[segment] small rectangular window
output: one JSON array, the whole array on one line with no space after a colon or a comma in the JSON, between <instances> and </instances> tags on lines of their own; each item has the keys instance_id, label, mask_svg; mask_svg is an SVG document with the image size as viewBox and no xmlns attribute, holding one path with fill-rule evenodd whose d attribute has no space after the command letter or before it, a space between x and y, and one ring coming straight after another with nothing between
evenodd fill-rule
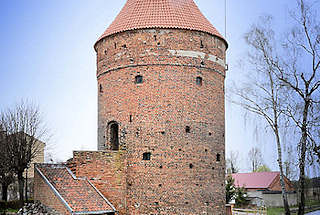
<instances>
[{"instance_id":1,"label":"small rectangular window","mask_svg":"<svg viewBox=\"0 0 320 215\"><path fill-rule=\"evenodd\" d=\"M135 77L135 83L138 84L143 83L143 76L139 75Z\"/></svg>"},{"instance_id":2,"label":"small rectangular window","mask_svg":"<svg viewBox=\"0 0 320 215\"><path fill-rule=\"evenodd\" d=\"M151 158L151 153L150 152L146 152L144 153L143 154L143 160L150 160Z\"/></svg>"},{"instance_id":3,"label":"small rectangular window","mask_svg":"<svg viewBox=\"0 0 320 215\"><path fill-rule=\"evenodd\" d=\"M190 133L190 126L186 126L185 128L185 132L188 133Z\"/></svg>"},{"instance_id":4,"label":"small rectangular window","mask_svg":"<svg viewBox=\"0 0 320 215\"><path fill-rule=\"evenodd\" d=\"M202 77L197 77L196 80L196 84L200 86L202 85Z\"/></svg>"}]
</instances>

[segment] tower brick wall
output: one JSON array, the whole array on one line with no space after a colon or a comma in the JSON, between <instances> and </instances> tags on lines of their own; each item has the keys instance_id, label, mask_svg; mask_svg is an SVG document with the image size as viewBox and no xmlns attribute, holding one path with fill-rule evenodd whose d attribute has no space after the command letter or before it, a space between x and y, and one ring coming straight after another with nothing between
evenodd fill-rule
<instances>
[{"instance_id":1,"label":"tower brick wall","mask_svg":"<svg viewBox=\"0 0 320 215\"><path fill-rule=\"evenodd\" d=\"M225 205L224 170L225 166L224 152L225 148L224 135L224 96L225 58L226 42L220 38L203 32L179 29L141 29L117 33L99 40L95 46L97 53L98 107L98 150L112 150L112 143L111 125L116 123L118 127L119 150L126 156L126 205L128 214L225 214ZM142 83L136 83L136 76L142 76Z\"/></svg>"}]
</instances>

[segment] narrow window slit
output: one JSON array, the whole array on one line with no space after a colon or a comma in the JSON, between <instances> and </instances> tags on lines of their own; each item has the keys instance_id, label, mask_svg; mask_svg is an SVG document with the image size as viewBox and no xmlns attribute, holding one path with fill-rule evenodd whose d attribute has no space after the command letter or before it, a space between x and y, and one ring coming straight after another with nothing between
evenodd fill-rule
<instances>
[{"instance_id":1,"label":"narrow window slit","mask_svg":"<svg viewBox=\"0 0 320 215\"><path fill-rule=\"evenodd\" d=\"M188 133L190 133L190 126L186 126L185 128L185 132Z\"/></svg>"},{"instance_id":2,"label":"narrow window slit","mask_svg":"<svg viewBox=\"0 0 320 215\"><path fill-rule=\"evenodd\" d=\"M221 155L218 153L216 156L216 161L219 162L220 162L221 158Z\"/></svg>"},{"instance_id":3,"label":"narrow window slit","mask_svg":"<svg viewBox=\"0 0 320 215\"><path fill-rule=\"evenodd\" d=\"M201 39L200 43L200 47L201 49L204 48L203 41Z\"/></svg>"}]
</instances>

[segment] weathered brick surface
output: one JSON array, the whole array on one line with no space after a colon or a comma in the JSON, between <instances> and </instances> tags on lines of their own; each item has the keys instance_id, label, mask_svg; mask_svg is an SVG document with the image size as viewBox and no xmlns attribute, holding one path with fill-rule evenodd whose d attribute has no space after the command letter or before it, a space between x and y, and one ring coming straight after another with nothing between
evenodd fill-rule
<instances>
[{"instance_id":1,"label":"weathered brick surface","mask_svg":"<svg viewBox=\"0 0 320 215\"><path fill-rule=\"evenodd\" d=\"M55 194L49 186L39 174L35 169L34 178L34 199L35 201L39 201L43 204L51 208L53 208L57 211L62 214L68 215L70 214L71 215L70 211L68 210L62 202Z\"/></svg>"},{"instance_id":2,"label":"weathered brick surface","mask_svg":"<svg viewBox=\"0 0 320 215\"><path fill-rule=\"evenodd\" d=\"M126 164L125 153L120 151L74 151L72 161L68 165L77 177L85 177L91 181L95 186L115 207L121 214L127 214L126 207L126 185L127 187L126 178Z\"/></svg>"},{"instance_id":3,"label":"weathered brick surface","mask_svg":"<svg viewBox=\"0 0 320 215\"><path fill-rule=\"evenodd\" d=\"M225 43L220 39L209 34L195 31L176 29L161 29L156 30L138 30L128 31L110 36L98 42L95 47L97 52L98 104L98 150L106 150L111 149L108 131L108 123L115 120L119 125L120 153L125 158L126 186L125 206L128 214L225 214L224 159L225 144L224 139L224 89L225 67L218 62L225 62ZM89 175L96 171L103 171L111 166L115 166L114 161L98 161L85 165L88 172L82 175ZM112 182L112 167L108 173L110 177L103 182L112 190L116 190L117 186ZM142 160L143 152L151 152L151 160ZM143 84L136 84L134 78L138 75L143 76ZM203 81L201 86L196 84L196 77L201 77ZM190 133L185 132L186 125L190 127ZM105 192L109 200L115 197L107 195L107 188ZM218 153L221 157L220 161L216 161ZM101 189L106 189L101 185L95 184ZM188 51L179 54L181 50Z\"/></svg>"}]
</instances>

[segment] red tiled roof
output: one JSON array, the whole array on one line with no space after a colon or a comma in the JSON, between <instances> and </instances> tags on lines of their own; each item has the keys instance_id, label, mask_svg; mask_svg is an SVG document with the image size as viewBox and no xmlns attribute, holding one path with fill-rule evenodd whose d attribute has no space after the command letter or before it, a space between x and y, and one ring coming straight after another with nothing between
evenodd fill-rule
<instances>
[{"instance_id":1,"label":"red tiled roof","mask_svg":"<svg viewBox=\"0 0 320 215\"><path fill-rule=\"evenodd\" d=\"M76 178L72 173L67 167L63 165L51 164L37 164L36 168L56 190L62 198L68 205L72 210L73 213L84 213L88 214L100 212L105 211L110 212L114 212L115 210L111 203L104 197L102 195L87 179Z\"/></svg>"},{"instance_id":2,"label":"red tiled roof","mask_svg":"<svg viewBox=\"0 0 320 215\"><path fill-rule=\"evenodd\" d=\"M259 188L267 189L278 175L279 175L279 172L254 172L252 173L240 173L232 174L232 178L233 177L235 181L234 182L235 186L240 187L256 189Z\"/></svg>"},{"instance_id":3,"label":"red tiled roof","mask_svg":"<svg viewBox=\"0 0 320 215\"><path fill-rule=\"evenodd\" d=\"M98 41L107 36L117 33L129 30L151 28L173 28L195 30L205 32L219 37L224 39L208 20L203 15L193 0L127 0L125 5L112 23L100 37Z\"/></svg>"}]
</instances>

